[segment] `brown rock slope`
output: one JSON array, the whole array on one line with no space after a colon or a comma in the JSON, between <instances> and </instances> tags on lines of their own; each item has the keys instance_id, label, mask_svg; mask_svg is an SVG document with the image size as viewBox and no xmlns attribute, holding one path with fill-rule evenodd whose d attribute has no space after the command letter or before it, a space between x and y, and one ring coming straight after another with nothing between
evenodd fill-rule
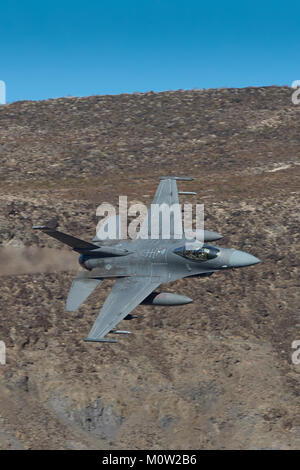
<instances>
[{"instance_id":1,"label":"brown rock slope","mask_svg":"<svg viewBox=\"0 0 300 470\"><path fill-rule=\"evenodd\" d=\"M299 365L293 365L291 342L300 338L299 298L299 198L300 106L292 105L290 88L262 88L178 91L173 92L57 99L40 102L18 102L0 107L0 147L1 165L0 218L1 238L0 337L7 345L7 365L0 365L0 448L87 448L91 449L140 448L154 449L271 448L294 449L300 446ZM83 342L111 286L108 280L77 313L65 313L64 305L71 279L76 271L76 256L45 235L32 232L30 225L58 217L61 229L89 240L94 235L97 205L104 201L117 203L119 194L150 204L159 176L164 174L192 175L197 179L192 183L181 183L181 188L199 192L189 202L205 202L206 228L223 233L225 237L220 244L249 251L263 260L262 264L244 269L216 274L204 280L181 280L164 288L193 297L194 303L183 307L165 308L137 307L138 318L129 323L133 334L114 345L87 344Z\"/></svg>"}]
</instances>

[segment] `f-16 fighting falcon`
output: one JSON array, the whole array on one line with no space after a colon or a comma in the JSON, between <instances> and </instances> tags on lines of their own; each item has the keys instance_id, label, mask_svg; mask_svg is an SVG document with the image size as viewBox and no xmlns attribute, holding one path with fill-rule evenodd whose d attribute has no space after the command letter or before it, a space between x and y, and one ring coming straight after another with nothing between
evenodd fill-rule
<instances>
[{"instance_id":1,"label":"f-16 fighting falcon","mask_svg":"<svg viewBox=\"0 0 300 470\"><path fill-rule=\"evenodd\" d=\"M159 218L157 238L117 239L113 241L102 240L97 235L92 242L87 242L56 230L56 226L46 225L32 227L42 231L69 246L76 252L80 254L79 263L83 268L73 280L66 303L66 311L76 311L94 290L106 279L115 279L115 283L102 308L88 336L84 341L97 342L116 342L116 340L105 336L110 333L121 334L131 333L127 331L114 329L121 320L135 318L130 314L140 303L158 306L190 304L193 300L183 295L168 293L154 292L160 284L170 282L187 277L201 278L225 269L244 267L260 263L259 259L248 253L231 248L225 248L211 245L210 242L220 239L222 235L212 231L203 230L202 242L200 247L192 244L182 229L182 212L173 212L173 222L168 240L163 235L162 222ZM162 177L151 206L164 204L168 207L179 204L179 194L196 194L189 192L178 192L176 180L189 181L194 178L169 176L171 177ZM151 208L143 225L150 234L151 230ZM179 239L177 234L178 228L181 234Z\"/></svg>"}]
</instances>

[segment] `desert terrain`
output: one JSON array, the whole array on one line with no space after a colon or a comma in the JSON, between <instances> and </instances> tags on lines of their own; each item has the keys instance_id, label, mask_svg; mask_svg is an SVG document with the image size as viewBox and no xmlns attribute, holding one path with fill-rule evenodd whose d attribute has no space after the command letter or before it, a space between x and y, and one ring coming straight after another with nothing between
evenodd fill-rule
<instances>
[{"instance_id":1,"label":"desert terrain","mask_svg":"<svg viewBox=\"0 0 300 470\"><path fill-rule=\"evenodd\" d=\"M6 343L6 365L0 365L0 449L296 449L300 447L300 366L292 362L292 342L300 339L299 276L299 251L300 106L292 104L290 88L273 86L264 88L184 90L76 98L70 97L37 102L23 101L0 106L0 147L1 169L0 192L0 339ZM217 273L205 279L185 279L161 287L165 291L187 295L195 300L192 304L174 307L139 306L134 312L138 318L120 324L121 328L130 329L133 334L120 337L117 344L91 344L84 341L112 285L112 281L105 281L76 313L65 312L65 302L72 279L78 271L77 254L44 234L31 230L32 225L55 219L61 230L89 241L95 234L97 206L104 201L117 204L119 195L127 195L129 200L150 204L161 175L193 176L195 181L177 183L181 190L197 192L197 196L181 196L181 202L205 203L205 228L225 235L217 244L247 251L261 259L262 263L247 268Z\"/></svg>"}]
</instances>

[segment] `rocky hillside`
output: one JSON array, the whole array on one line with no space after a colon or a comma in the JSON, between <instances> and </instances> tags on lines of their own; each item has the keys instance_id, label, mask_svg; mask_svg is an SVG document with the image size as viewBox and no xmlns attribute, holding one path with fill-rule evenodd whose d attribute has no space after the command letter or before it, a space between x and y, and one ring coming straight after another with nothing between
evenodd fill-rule
<instances>
[{"instance_id":1,"label":"rocky hillside","mask_svg":"<svg viewBox=\"0 0 300 470\"><path fill-rule=\"evenodd\" d=\"M175 91L156 93L57 99L40 102L19 102L0 106L0 151L1 165L0 196L0 275L0 337L7 345L7 365L0 365L0 448L65 449L175 449L258 448L297 449L300 444L299 366L292 363L292 342L300 338L299 283L299 202L300 106L293 106L289 87ZM223 234L220 245L246 250L263 260L261 264L240 270L219 273L205 279L181 280L162 288L193 297L194 304L171 308L140 306L135 311L139 318L122 325L134 333L113 345L92 344L83 342L112 284L107 280L77 313L66 313L64 306L71 280L77 270L76 255L53 240L31 230L31 225L54 218L58 220L61 229L88 240L95 235L96 206L103 201L117 203L119 195L128 195L128 200L150 204L160 175L192 175L196 181L180 183L181 189L198 193L187 201L205 203L205 227Z\"/></svg>"}]
</instances>

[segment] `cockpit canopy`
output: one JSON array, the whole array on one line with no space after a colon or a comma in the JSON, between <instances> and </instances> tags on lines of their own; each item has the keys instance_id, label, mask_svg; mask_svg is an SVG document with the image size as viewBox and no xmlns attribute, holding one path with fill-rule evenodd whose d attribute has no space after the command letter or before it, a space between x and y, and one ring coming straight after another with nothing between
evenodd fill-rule
<instances>
[{"instance_id":1,"label":"cockpit canopy","mask_svg":"<svg viewBox=\"0 0 300 470\"><path fill-rule=\"evenodd\" d=\"M194 250L188 249L187 250L185 246L174 249L174 253L190 260L199 262L202 261L207 261L213 259L217 257L220 251L219 249L213 246L209 245L204 245L199 249Z\"/></svg>"}]
</instances>

